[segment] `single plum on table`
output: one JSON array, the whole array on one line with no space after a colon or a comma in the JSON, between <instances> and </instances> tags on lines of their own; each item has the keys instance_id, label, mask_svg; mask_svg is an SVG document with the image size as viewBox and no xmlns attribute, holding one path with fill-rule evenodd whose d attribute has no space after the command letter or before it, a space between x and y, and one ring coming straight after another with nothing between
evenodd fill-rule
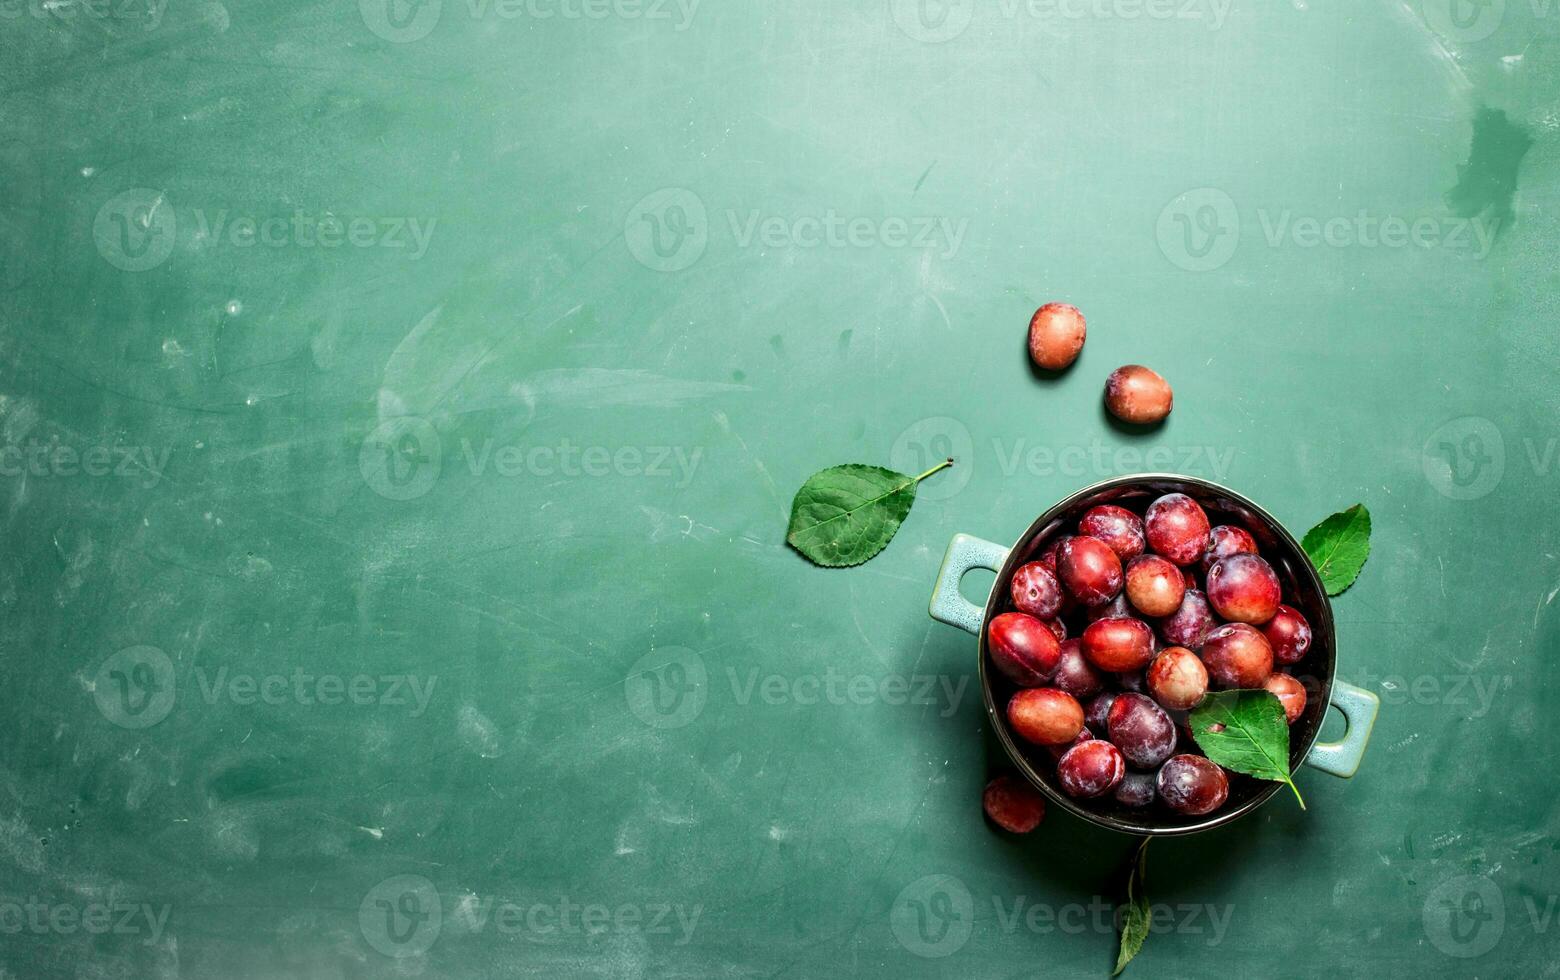
<instances>
[{"instance_id":1,"label":"single plum on table","mask_svg":"<svg viewBox=\"0 0 1560 980\"><path fill-rule=\"evenodd\" d=\"M1061 757L1057 765L1057 777L1064 791L1073 797L1090 798L1101 796L1115 788L1127 773L1123 754L1115 745L1103 740L1091 739L1077 744Z\"/></svg>"},{"instance_id":2,"label":"single plum on table","mask_svg":"<svg viewBox=\"0 0 1560 980\"><path fill-rule=\"evenodd\" d=\"M1260 689L1271 675L1274 661L1272 649L1260 631L1246 623L1230 623L1218 627L1208 634L1201 651L1201 658L1211 680L1221 687L1233 689Z\"/></svg>"},{"instance_id":3,"label":"single plum on table","mask_svg":"<svg viewBox=\"0 0 1560 980\"><path fill-rule=\"evenodd\" d=\"M1159 622L1159 632L1166 644L1173 646L1182 646L1195 651L1201 648L1207 636L1218 624L1211 607L1202 592L1190 590L1185 593L1180 606L1174 613Z\"/></svg>"},{"instance_id":4,"label":"single plum on table","mask_svg":"<svg viewBox=\"0 0 1560 980\"><path fill-rule=\"evenodd\" d=\"M1144 553L1146 545L1143 521L1138 515L1122 507L1111 505L1100 505L1092 508L1084 514L1079 523L1079 533L1102 541L1114 551L1122 562L1126 562Z\"/></svg>"},{"instance_id":5,"label":"single plum on table","mask_svg":"<svg viewBox=\"0 0 1560 980\"><path fill-rule=\"evenodd\" d=\"M1045 683L1057 666L1060 659L1060 644L1052 628L1040 620L1025 613L1014 612L1000 614L992 619L987 632L987 643L993 663L1003 675L1020 686L1034 687Z\"/></svg>"},{"instance_id":6,"label":"single plum on table","mask_svg":"<svg viewBox=\"0 0 1560 980\"><path fill-rule=\"evenodd\" d=\"M1060 659L1048 682L1056 688L1081 699L1094 696L1104 688L1105 678L1087 661L1082 652L1080 639L1069 639L1060 644Z\"/></svg>"},{"instance_id":7,"label":"single plum on table","mask_svg":"<svg viewBox=\"0 0 1560 980\"><path fill-rule=\"evenodd\" d=\"M1257 554L1238 553L1215 561L1207 574L1207 598L1216 613L1228 621L1260 625L1272 619L1281 603L1282 593L1279 579L1269 563Z\"/></svg>"},{"instance_id":8,"label":"single plum on table","mask_svg":"<svg viewBox=\"0 0 1560 980\"><path fill-rule=\"evenodd\" d=\"M1086 319L1076 306L1052 301L1040 307L1031 318L1028 335L1028 345L1032 360L1040 368L1052 371L1060 371L1071 365L1080 353L1086 339Z\"/></svg>"},{"instance_id":9,"label":"single plum on table","mask_svg":"<svg viewBox=\"0 0 1560 980\"><path fill-rule=\"evenodd\" d=\"M1177 711L1191 710L1206 693L1209 680L1207 671L1202 661L1188 649L1181 647L1169 647L1159 653L1149 667L1147 673L1148 688L1155 700L1165 708Z\"/></svg>"},{"instance_id":10,"label":"single plum on table","mask_svg":"<svg viewBox=\"0 0 1560 980\"><path fill-rule=\"evenodd\" d=\"M1183 754L1173 756L1164 762L1158 771L1155 788L1158 795L1172 810L1185 815L1200 816L1213 812L1224 803L1228 795L1228 779L1224 770L1203 756Z\"/></svg>"},{"instance_id":11,"label":"single plum on table","mask_svg":"<svg viewBox=\"0 0 1560 980\"><path fill-rule=\"evenodd\" d=\"M1202 571L1206 574L1213 564L1220 559L1238 553L1258 554L1259 549L1255 540L1249 532L1237 526L1231 525L1219 525L1211 529L1207 548L1199 562Z\"/></svg>"},{"instance_id":12,"label":"single plum on table","mask_svg":"<svg viewBox=\"0 0 1560 980\"><path fill-rule=\"evenodd\" d=\"M1312 630L1304 615L1298 610L1288 605L1280 604L1274 615L1261 629L1273 650L1275 660L1282 664L1294 664L1304 658L1312 641Z\"/></svg>"},{"instance_id":13,"label":"single plum on table","mask_svg":"<svg viewBox=\"0 0 1560 980\"><path fill-rule=\"evenodd\" d=\"M1117 673L1140 670L1150 662L1154 652L1153 631L1141 620L1126 618L1098 620L1088 626L1081 636L1083 656L1095 667L1104 671Z\"/></svg>"},{"instance_id":14,"label":"single plum on table","mask_svg":"<svg viewBox=\"0 0 1560 980\"><path fill-rule=\"evenodd\" d=\"M1274 694L1278 699L1284 710L1287 722L1292 725L1303 713L1307 702L1307 692L1303 684L1292 676L1281 673L1272 673L1264 684L1265 689Z\"/></svg>"},{"instance_id":15,"label":"single plum on table","mask_svg":"<svg viewBox=\"0 0 1560 980\"><path fill-rule=\"evenodd\" d=\"M1078 701L1066 692L1052 688L1033 688L1018 691L1009 702L1007 710L1008 719L1014 731L1027 741L1037 745L1058 745L1070 742L1084 729L1084 712Z\"/></svg>"},{"instance_id":16,"label":"single plum on table","mask_svg":"<svg viewBox=\"0 0 1560 980\"><path fill-rule=\"evenodd\" d=\"M1198 503L1185 494L1171 493L1160 497L1150 504L1145 515L1145 530L1148 546L1152 551L1179 566L1188 565L1198 560L1207 548L1210 529L1206 513Z\"/></svg>"},{"instance_id":17,"label":"single plum on table","mask_svg":"<svg viewBox=\"0 0 1560 980\"><path fill-rule=\"evenodd\" d=\"M1124 572L1126 597L1132 606L1143 615L1157 618L1171 615L1180 607L1186 591L1184 578L1179 567L1158 555L1141 555L1129 561Z\"/></svg>"},{"instance_id":18,"label":"single plum on table","mask_svg":"<svg viewBox=\"0 0 1560 980\"><path fill-rule=\"evenodd\" d=\"M1033 831L1043 820L1046 808L1043 796L1027 781L1012 775L1002 775L990 781L983 792L983 807L986 814L993 822L1003 829L1013 833L1023 834Z\"/></svg>"},{"instance_id":19,"label":"single plum on table","mask_svg":"<svg viewBox=\"0 0 1560 980\"><path fill-rule=\"evenodd\" d=\"M1160 422L1171 412L1173 405L1173 391L1166 379L1152 369L1139 365L1126 365L1113 371L1107 380L1105 388L1105 405L1112 415L1124 422L1135 424L1150 424Z\"/></svg>"},{"instance_id":20,"label":"single plum on table","mask_svg":"<svg viewBox=\"0 0 1560 980\"><path fill-rule=\"evenodd\" d=\"M1057 574L1061 582L1076 599L1086 606L1096 606L1109 602L1120 593L1123 583L1123 573L1119 556L1104 542L1088 536L1075 536L1064 541L1057 551Z\"/></svg>"},{"instance_id":21,"label":"single plum on table","mask_svg":"<svg viewBox=\"0 0 1560 980\"><path fill-rule=\"evenodd\" d=\"M1057 616L1063 606L1063 594L1061 584L1052 570L1037 560L1021 566L1014 574L1009 588L1013 604L1018 610L1043 620L1048 620Z\"/></svg>"},{"instance_id":22,"label":"single plum on table","mask_svg":"<svg viewBox=\"0 0 1560 980\"><path fill-rule=\"evenodd\" d=\"M1175 724L1164 710L1149 697L1134 693L1123 693L1116 698L1108 714L1107 724L1109 741L1118 747L1126 759L1136 767L1147 769L1154 768L1171 756L1176 746L1177 734Z\"/></svg>"}]
</instances>

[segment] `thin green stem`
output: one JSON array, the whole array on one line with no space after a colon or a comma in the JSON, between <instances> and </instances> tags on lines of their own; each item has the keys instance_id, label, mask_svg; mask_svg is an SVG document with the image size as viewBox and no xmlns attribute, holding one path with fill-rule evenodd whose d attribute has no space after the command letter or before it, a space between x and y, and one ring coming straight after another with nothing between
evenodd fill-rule
<instances>
[{"instance_id":1,"label":"thin green stem","mask_svg":"<svg viewBox=\"0 0 1560 980\"><path fill-rule=\"evenodd\" d=\"M915 482L918 483L930 476L955 464L953 458L949 458L914 478Z\"/></svg>"}]
</instances>

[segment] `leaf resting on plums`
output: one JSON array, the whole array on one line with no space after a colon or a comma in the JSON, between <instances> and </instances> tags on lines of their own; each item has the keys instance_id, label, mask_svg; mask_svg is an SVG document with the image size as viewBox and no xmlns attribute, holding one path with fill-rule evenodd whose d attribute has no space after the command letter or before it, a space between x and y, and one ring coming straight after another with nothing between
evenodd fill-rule
<instances>
[{"instance_id":1,"label":"leaf resting on plums","mask_svg":"<svg viewBox=\"0 0 1560 980\"><path fill-rule=\"evenodd\" d=\"M1126 966L1139 952L1149 932L1152 914L1146 894L1146 848L1152 838L1145 838L1139 846L1128 878L1126 903L1117 962L1112 976L1119 975Z\"/></svg>"},{"instance_id":2,"label":"leaf resting on plums","mask_svg":"<svg viewBox=\"0 0 1560 980\"><path fill-rule=\"evenodd\" d=\"M1328 596L1337 596L1352 585L1368 557L1370 549L1371 517L1364 504L1358 504L1331 516L1306 533L1301 545L1316 568Z\"/></svg>"},{"instance_id":3,"label":"leaf resting on plums","mask_svg":"<svg viewBox=\"0 0 1560 980\"><path fill-rule=\"evenodd\" d=\"M1306 806L1289 772L1289 729L1282 704L1275 695L1265 690L1231 690L1210 693L1191 711L1189 722L1194 739L1210 761L1227 769L1286 784L1293 790L1303 810Z\"/></svg>"},{"instance_id":4,"label":"leaf resting on plums","mask_svg":"<svg viewBox=\"0 0 1560 980\"><path fill-rule=\"evenodd\" d=\"M837 465L817 472L804 483L794 497L786 541L809 560L825 567L843 567L861 564L880 553L892 539L914 503L918 482L952 464L950 459L915 477L881 467L858 464Z\"/></svg>"}]
</instances>

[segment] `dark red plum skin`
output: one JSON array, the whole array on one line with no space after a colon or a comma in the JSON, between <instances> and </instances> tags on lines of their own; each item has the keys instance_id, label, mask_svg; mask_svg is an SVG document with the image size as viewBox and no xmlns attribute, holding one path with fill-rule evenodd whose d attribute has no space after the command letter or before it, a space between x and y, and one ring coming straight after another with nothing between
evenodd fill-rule
<instances>
[{"instance_id":1,"label":"dark red plum skin","mask_svg":"<svg viewBox=\"0 0 1560 980\"><path fill-rule=\"evenodd\" d=\"M1260 631L1246 623L1230 623L1218 627L1209 634L1203 645L1201 658L1212 682L1217 686L1229 689L1260 689L1272 673L1274 663L1272 649Z\"/></svg>"},{"instance_id":2,"label":"dark red plum skin","mask_svg":"<svg viewBox=\"0 0 1560 980\"><path fill-rule=\"evenodd\" d=\"M1032 785L1018 777L1004 774L990 781L983 792L983 807L986 814L997 826L1012 833L1022 834L1031 832L1041 823L1045 814L1045 802L1043 797Z\"/></svg>"},{"instance_id":3,"label":"dark red plum skin","mask_svg":"<svg viewBox=\"0 0 1560 980\"><path fill-rule=\"evenodd\" d=\"M1284 709L1287 722L1292 725L1304 712L1307 700L1308 693L1302 683L1289 675L1280 673L1272 673L1264 684L1264 688L1277 697Z\"/></svg>"},{"instance_id":4,"label":"dark red plum skin","mask_svg":"<svg viewBox=\"0 0 1560 980\"><path fill-rule=\"evenodd\" d=\"M1156 767L1170 757L1176 747L1177 735L1175 724L1164 710L1150 698L1137 693L1124 693L1117 697L1109 712L1107 724L1109 739L1134 766L1147 769Z\"/></svg>"},{"instance_id":5,"label":"dark red plum skin","mask_svg":"<svg viewBox=\"0 0 1560 980\"><path fill-rule=\"evenodd\" d=\"M1081 650L1081 639L1070 639L1060 644L1060 660L1049 681L1056 687L1080 699L1094 696L1104 688L1105 678L1088 663Z\"/></svg>"},{"instance_id":6,"label":"dark red plum skin","mask_svg":"<svg viewBox=\"0 0 1560 980\"><path fill-rule=\"evenodd\" d=\"M1049 754L1053 762L1058 760L1075 746L1083 742L1096 738L1086 725L1073 740L1064 744L1044 746L1045 751Z\"/></svg>"},{"instance_id":7,"label":"dark red plum skin","mask_svg":"<svg viewBox=\"0 0 1560 980\"><path fill-rule=\"evenodd\" d=\"M1165 643L1171 646L1180 646L1196 651L1201 648L1208 634L1218 623L1204 594L1195 590L1189 590L1184 595L1181 606L1177 611L1159 622L1159 632Z\"/></svg>"},{"instance_id":8,"label":"dark red plum skin","mask_svg":"<svg viewBox=\"0 0 1560 980\"><path fill-rule=\"evenodd\" d=\"M1118 673L1140 670L1152 660L1154 653L1153 630L1141 620L1127 618L1097 620L1089 625L1082 635L1082 652L1091 665L1103 671Z\"/></svg>"},{"instance_id":9,"label":"dark red plum skin","mask_svg":"<svg viewBox=\"0 0 1560 980\"><path fill-rule=\"evenodd\" d=\"M1123 571L1119 557L1105 542L1085 536L1075 536L1064 541L1057 553L1057 574L1063 585L1084 606L1096 606L1109 602L1120 593L1123 585Z\"/></svg>"},{"instance_id":10,"label":"dark red plum skin","mask_svg":"<svg viewBox=\"0 0 1560 980\"><path fill-rule=\"evenodd\" d=\"M1199 562L1202 571L1204 575L1218 559L1237 553L1259 554L1259 549L1254 538L1244 529L1231 525L1222 525L1211 528L1208 547Z\"/></svg>"},{"instance_id":11,"label":"dark red plum skin","mask_svg":"<svg viewBox=\"0 0 1560 980\"><path fill-rule=\"evenodd\" d=\"M1087 511L1079 522L1079 534L1093 537L1106 543L1124 563L1144 553L1146 546L1143 521L1138 515L1122 507L1111 505L1099 505Z\"/></svg>"},{"instance_id":12,"label":"dark red plum skin","mask_svg":"<svg viewBox=\"0 0 1560 980\"><path fill-rule=\"evenodd\" d=\"M1046 683L1060 661L1060 644L1051 628L1043 622L1023 612L1002 613L992 619L987 631L987 644L993 665L1012 682L1024 687L1036 687Z\"/></svg>"},{"instance_id":13,"label":"dark red plum skin","mask_svg":"<svg viewBox=\"0 0 1560 980\"><path fill-rule=\"evenodd\" d=\"M1020 737L1035 745L1060 745L1073 741L1084 728L1084 715L1082 707L1072 696L1054 688L1022 689L1010 699L1007 711L1009 723Z\"/></svg>"},{"instance_id":14,"label":"dark red plum skin","mask_svg":"<svg viewBox=\"0 0 1560 980\"><path fill-rule=\"evenodd\" d=\"M1014 606L1020 611L1044 620L1052 619L1060 612L1063 601L1062 587L1054 572L1039 561L1025 564L1015 572L1010 585L1010 594Z\"/></svg>"},{"instance_id":15,"label":"dark red plum skin","mask_svg":"<svg viewBox=\"0 0 1560 980\"><path fill-rule=\"evenodd\" d=\"M1162 557L1153 555L1142 555L1129 562L1125 570L1125 593L1131 606L1143 615L1157 618L1169 615L1178 609L1185 593L1185 581L1180 569Z\"/></svg>"},{"instance_id":16,"label":"dark red plum skin","mask_svg":"<svg viewBox=\"0 0 1560 980\"><path fill-rule=\"evenodd\" d=\"M1190 816L1203 816L1221 807L1228 797L1228 778L1221 768L1203 756L1184 754L1170 757L1160 768L1156 780L1156 793L1173 811Z\"/></svg>"},{"instance_id":17,"label":"dark red plum skin","mask_svg":"<svg viewBox=\"0 0 1560 980\"><path fill-rule=\"evenodd\" d=\"M1281 604L1272 619L1262 627L1262 632L1272 648L1276 662L1287 665L1297 663L1305 657L1312 641L1311 627L1301 612L1293 607Z\"/></svg>"},{"instance_id":18,"label":"dark red plum skin","mask_svg":"<svg viewBox=\"0 0 1560 980\"><path fill-rule=\"evenodd\" d=\"M1217 560L1208 571L1206 595L1215 612L1228 621L1259 625L1272 619L1282 600L1282 591L1277 575L1266 560L1256 554L1239 553Z\"/></svg>"},{"instance_id":19,"label":"dark red plum skin","mask_svg":"<svg viewBox=\"0 0 1560 980\"><path fill-rule=\"evenodd\" d=\"M1108 712L1117 695L1113 692L1105 692L1094 697L1085 707L1086 725L1098 735L1102 736L1106 731Z\"/></svg>"},{"instance_id":20,"label":"dark red plum skin","mask_svg":"<svg viewBox=\"0 0 1560 980\"><path fill-rule=\"evenodd\" d=\"M1059 759L1057 766L1058 781L1066 793L1076 798L1091 798L1101 796L1113 790L1126 774L1125 760L1121 751L1109 742L1090 738L1077 744Z\"/></svg>"},{"instance_id":21,"label":"dark red plum skin","mask_svg":"<svg viewBox=\"0 0 1560 980\"><path fill-rule=\"evenodd\" d=\"M1145 517L1146 538L1150 550L1180 566L1188 565L1200 559L1208 545L1210 529L1206 514L1200 505L1184 494L1173 493L1162 496L1149 505Z\"/></svg>"},{"instance_id":22,"label":"dark red plum skin","mask_svg":"<svg viewBox=\"0 0 1560 980\"><path fill-rule=\"evenodd\" d=\"M1123 592L1108 602L1098 606L1086 608L1085 613L1086 620L1091 623L1100 619L1113 618L1130 618L1134 617L1134 611Z\"/></svg>"},{"instance_id":23,"label":"dark red plum skin","mask_svg":"<svg viewBox=\"0 0 1560 980\"><path fill-rule=\"evenodd\" d=\"M1154 802L1156 795L1155 785L1156 777L1154 773L1128 773L1117 786L1113 795L1115 800L1123 805L1135 808L1147 807Z\"/></svg>"}]
</instances>

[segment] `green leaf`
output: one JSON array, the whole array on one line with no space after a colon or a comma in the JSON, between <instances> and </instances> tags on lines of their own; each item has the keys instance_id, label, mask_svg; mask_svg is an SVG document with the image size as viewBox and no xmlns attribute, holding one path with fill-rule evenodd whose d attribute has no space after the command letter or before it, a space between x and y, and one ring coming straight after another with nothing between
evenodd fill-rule
<instances>
[{"instance_id":1,"label":"green leaf","mask_svg":"<svg viewBox=\"0 0 1560 980\"><path fill-rule=\"evenodd\" d=\"M884 550L911 509L919 481L953 464L950 459L915 477L876 466L849 464L827 468L811 476L795 494L786 541L812 562L829 568L859 565Z\"/></svg>"},{"instance_id":2,"label":"green leaf","mask_svg":"<svg viewBox=\"0 0 1560 980\"><path fill-rule=\"evenodd\" d=\"M1151 922L1151 911L1146 894L1146 850L1151 838L1145 838L1140 845L1135 858L1132 870L1128 877L1126 911L1123 923L1117 963L1112 976L1119 975L1126 966L1139 952L1148 935Z\"/></svg>"},{"instance_id":3,"label":"green leaf","mask_svg":"<svg viewBox=\"0 0 1560 980\"><path fill-rule=\"evenodd\" d=\"M1302 546L1317 570L1327 594L1334 597L1352 585L1368 557L1370 549L1371 517L1364 504L1357 504L1344 511L1334 514L1310 530L1303 539Z\"/></svg>"},{"instance_id":4,"label":"green leaf","mask_svg":"<svg viewBox=\"0 0 1560 980\"><path fill-rule=\"evenodd\" d=\"M1303 810L1306 806L1289 772L1289 729L1283 708L1276 696L1265 690L1232 690L1209 693L1191 712L1189 721L1194 739L1211 761L1227 769L1287 784L1293 790Z\"/></svg>"}]
</instances>

